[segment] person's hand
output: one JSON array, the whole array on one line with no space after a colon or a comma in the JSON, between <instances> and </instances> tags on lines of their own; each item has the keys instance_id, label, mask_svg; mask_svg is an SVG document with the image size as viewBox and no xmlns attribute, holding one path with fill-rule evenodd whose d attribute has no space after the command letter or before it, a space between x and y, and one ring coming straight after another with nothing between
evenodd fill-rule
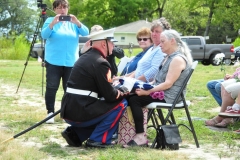
<instances>
[{"instance_id":1,"label":"person's hand","mask_svg":"<svg viewBox=\"0 0 240 160\"><path fill-rule=\"evenodd\" d=\"M232 75L228 74L226 74L224 78L224 80L228 80L228 79L232 78Z\"/></svg>"},{"instance_id":2,"label":"person's hand","mask_svg":"<svg viewBox=\"0 0 240 160\"><path fill-rule=\"evenodd\" d=\"M83 46L81 50L81 53L84 53L91 48L91 40L88 40Z\"/></svg>"},{"instance_id":3,"label":"person's hand","mask_svg":"<svg viewBox=\"0 0 240 160\"><path fill-rule=\"evenodd\" d=\"M61 22L59 20L59 16L62 14L58 14L54 17L53 21L49 24L50 29L52 29L55 24Z\"/></svg>"},{"instance_id":4,"label":"person's hand","mask_svg":"<svg viewBox=\"0 0 240 160\"><path fill-rule=\"evenodd\" d=\"M135 93L139 96L149 95L150 94L149 91L138 88L138 89L135 90Z\"/></svg>"},{"instance_id":5,"label":"person's hand","mask_svg":"<svg viewBox=\"0 0 240 160\"><path fill-rule=\"evenodd\" d=\"M121 96L125 95L128 95L130 93L127 87L123 86L120 86L118 90L120 90L121 91L123 95Z\"/></svg>"},{"instance_id":6,"label":"person's hand","mask_svg":"<svg viewBox=\"0 0 240 160\"><path fill-rule=\"evenodd\" d=\"M70 23L71 22L75 24L80 28L81 27L81 23L80 22L74 15L70 14L71 19Z\"/></svg>"},{"instance_id":7,"label":"person's hand","mask_svg":"<svg viewBox=\"0 0 240 160\"><path fill-rule=\"evenodd\" d=\"M113 76L112 81L112 82L119 81L119 79L122 77L118 76Z\"/></svg>"}]
</instances>

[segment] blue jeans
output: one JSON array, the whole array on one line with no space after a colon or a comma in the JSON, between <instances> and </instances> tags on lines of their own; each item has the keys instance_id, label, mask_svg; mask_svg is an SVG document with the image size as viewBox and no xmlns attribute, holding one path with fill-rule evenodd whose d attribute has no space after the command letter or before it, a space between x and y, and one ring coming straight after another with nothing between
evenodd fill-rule
<instances>
[{"instance_id":1,"label":"blue jeans","mask_svg":"<svg viewBox=\"0 0 240 160\"><path fill-rule=\"evenodd\" d=\"M45 101L47 112L48 113L54 112L55 100L57 91L59 87L61 79L62 79L62 84L64 92L65 94L67 82L71 72L72 68L72 67L59 66L53 65L47 62L45 62L46 72L46 88L45 97Z\"/></svg>"},{"instance_id":2,"label":"blue jeans","mask_svg":"<svg viewBox=\"0 0 240 160\"><path fill-rule=\"evenodd\" d=\"M220 107L222 103L221 92L221 82L225 81L222 79L218 79L220 80L212 80L207 83L207 87L210 92L216 101L219 105Z\"/></svg>"}]
</instances>

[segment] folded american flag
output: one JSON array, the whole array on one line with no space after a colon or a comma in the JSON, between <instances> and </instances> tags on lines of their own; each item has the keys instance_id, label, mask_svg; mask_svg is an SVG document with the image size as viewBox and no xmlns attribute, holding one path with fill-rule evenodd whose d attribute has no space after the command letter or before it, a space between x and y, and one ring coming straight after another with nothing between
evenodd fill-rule
<instances>
[{"instance_id":1,"label":"folded american flag","mask_svg":"<svg viewBox=\"0 0 240 160\"><path fill-rule=\"evenodd\" d=\"M152 89L154 86L148 83L132 78L126 77L122 78L119 79L120 84L128 88L129 91L136 90L134 89L140 88L146 90Z\"/></svg>"},{"instance_id":2,"label":"folded american flag","mask_svg":"<svg viewBox=\"0 0 240 160\"><path fill-rule=\"evenodd\" d=\"M136 90L134 89L140 88L144 90L148 90L154 88L154 86L150 84L133 78L125 77L119 79L120 85L124 86L125 87L129 89L127 90L133 92ZM153 92L149 95L154 99L156 99L163 100L165 96L164 95L164 91L156 91L158 92Z\"/></svg>"}]
</instances>

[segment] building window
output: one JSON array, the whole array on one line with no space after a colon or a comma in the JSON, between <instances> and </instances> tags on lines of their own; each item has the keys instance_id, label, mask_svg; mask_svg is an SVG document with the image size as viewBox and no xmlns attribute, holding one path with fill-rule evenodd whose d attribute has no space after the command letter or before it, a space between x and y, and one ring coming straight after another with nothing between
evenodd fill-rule
<instances>
[{"instance_id":1,"label":"building window","mask_svg":"<svg viewBox=\"0 0 240 160\"><path fill-rule=\"evenodd\" d=\"M121 37L121 42L124 42L125 41L125 37Z\"/></svg>"}]
</instances>

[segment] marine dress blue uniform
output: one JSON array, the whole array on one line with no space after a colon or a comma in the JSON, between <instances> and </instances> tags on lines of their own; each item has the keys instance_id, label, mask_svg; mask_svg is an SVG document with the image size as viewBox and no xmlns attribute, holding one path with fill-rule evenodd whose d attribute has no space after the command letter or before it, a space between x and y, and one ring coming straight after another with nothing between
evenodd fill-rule
<instances>
[{"instance_id":1,"label":"marine dress blue uniform","mask_svg":"<svg viewBox=\"0 0 240 160\"><path fill-rule=\"evenodd\" d=\"M81 146L81 143L87 140L98 146L103 147L107 145L111 144L111 139L114 132L117 129L119 121L127 105L127 102L122 95L120 91L112 87L111 82L111 72L109 63L101 52L95 48L91 48L88 52L84 54L78 59L73 68L69 80L68 80L66 93L62 100L61 116L64 120L72 126L66 129L74 135L76 132L77 137L80 141L79 144L72 144L74 146ZM71 140L63 136L67 141L71 145Z\"/></svg>"}]
</instances>

